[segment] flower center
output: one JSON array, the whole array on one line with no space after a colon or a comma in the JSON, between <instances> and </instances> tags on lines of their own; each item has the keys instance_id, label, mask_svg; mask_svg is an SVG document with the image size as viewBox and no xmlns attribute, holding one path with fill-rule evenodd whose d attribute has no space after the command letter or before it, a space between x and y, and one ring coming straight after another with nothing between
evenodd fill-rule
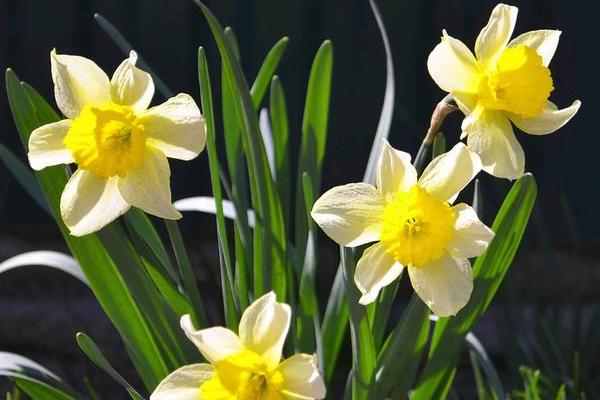
<instances>
[{"instance_id":1,"label":"flower center","mask_svg":"<svg viewBox=\"0 0 600 400\"><path fill-rule=\"evenodd\" d=\"M278 389L284 381L281 373L275 370L270 370L260 356L248 350L244 350L215 363L215 371L212 377L200 386L200 400L220 400L227 399L250 400L284 400Z\"/></svg>"},{"instance_id":2,"label":"flower center","mask_svg":"<svg viewBox=\"0 0 600 400\"><path fill-rule=\"evenodd\" d=\"M144 126L137 118L130 107L108 102L101 106L88 106L83 109L77 118L73 120L71 126L64 139L64 146L72 152L73 157L79 168L91 171L104 180L114 176L124 177L128 171L140 165L144 158L145 143Z\"/></svg>"},{"instance_id":3,"label":"flower center","mask_svg":"<svg viewBox=\"0 0 600 400\"><path fill-rule=\"evenodd\" d=\"M455 213L447 202L443 202L428 194L427 191L415 184L408 192L397 192L387 204L383 213L383 225L381 240L386 246L387 252L393 256L395 260L405 265L420 267L445 255L448 242L453 238L453 228L456 217Z\"/></svg>"},{"instance_id":4,"label":"flower center","mask_svg":"<svg viewBox=\"0 0 600 400\"><path fill-rule=\"evenodd\" d=\"M490 109L505 110L526 117L534 117L540 114L544 108L550 94L554 88L550 70L542 64L542 58L535 50L524 45L505 49L497 61L495 68L482 76L479 83L479 101L486 108Z\"/></svg>"}]
</instances>

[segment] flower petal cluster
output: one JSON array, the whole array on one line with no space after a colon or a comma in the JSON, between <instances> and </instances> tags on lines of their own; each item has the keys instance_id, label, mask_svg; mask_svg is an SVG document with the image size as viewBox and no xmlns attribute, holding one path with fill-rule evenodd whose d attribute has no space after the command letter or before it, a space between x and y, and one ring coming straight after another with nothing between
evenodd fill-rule
<instances>
[{"instance_id":1,"label":"flower petal cluster","mask_svg":"<svg viewBox=\"0 0 600 400\"><path fill-rule=\"evenodd\" d=\"M56 103L66 119L43 126L33 131L30 137L28 157L31 166L36 170L55 165L76 163L78 168L70 178L61 196L60 208L63 221L73 235L80 236L99 230L134 206L159 217L176 220L182 216L171 204L170 171L167 157L185 160L193 159L203 150L205 142L205 122L194 100L188 94L178 94L160 105L148 109L154 93L154 84L150 75L136 67L137 55L132 51L129 57L120 64L111 79L92 61L84 57L58 54L54 49L51 53L51 69Z\"/></svg>"},{"instance_id":2,"label":"flower petal cluster","mask_svg":"<svg viewBox=\"0 0 600 400\"><path fill-rule=\"evenodd\" d=\"M332 188L321 196L315 203L311 213L312 217L328 236L343 246L357 246L377 242L365 250L357 265L354 280L361 293L360 304L368 304L375 301L380 290L394 281L407 268L413 288L425 303L439 316L455 315L468 302L473 286L471 267L468 259L482 254L495 234L479 220L474 210L466 204L451 205L461 191L477 174L481 168L480 158L460 142L447 153L436 158L428 165L419 180L409 154L395 149L386 141L379 161L376 187L366 183L354 183Z\"/></svg>"},{"instance_id":3,"label":"flower petal cluster","mask_svg":"<svg viewBox=\"0 0 600 400\"><path fill-rule=\"evenodd\" d=\"M451 93L462 111L466 116L462 124L462 138L466 137L469 148L480 156L485 171L497 177L513 179L523 176L525 165L524 151L514 135L511 122L524 132L535 135L551 134L568 122L577 112L581 104L577 99L568 108L560 109L548 99L554 87L549 65L557 47L561 32L556 30L542 30L530 31L510 40L516 21L518 8L499 3L493 10L488 23L477 36L474 55L463 42L451 37L444 29L441 41L430 54L427 63L430 75L442 90Z\"/></svg>"},{"instance_id":4,"label":"flower petal cluster","mask_svg":"<svg viewBox=\"0 0 600 400\"><path fill-rule=\"evenodd\" d=\"M315 356L304 354L297 354L282 361L282 350L290 326L291 310L287 304L276 302L276 295L271 292L258 299L246 309L242 316L239 327L239 335L232 331L222 327L215 327L196 331L188 314L181 319L181 325L188 338L195 344L209 364L204 363L186 366L175 371L165 378L151 395L150 400L272 400L295 399L321 399L325 397L325 387L317 367Z\"/></svg>"}]
</instances>

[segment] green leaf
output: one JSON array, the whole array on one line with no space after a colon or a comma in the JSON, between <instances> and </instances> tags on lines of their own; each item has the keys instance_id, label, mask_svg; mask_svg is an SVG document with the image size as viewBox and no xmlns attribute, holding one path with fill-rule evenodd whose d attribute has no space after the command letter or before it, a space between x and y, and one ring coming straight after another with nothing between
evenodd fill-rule
<instances>
[{"instance_id":1,"label":"green leaf","mask_svg":"<svg viewBox=\"0 0 600 400\"><path fill-rule=\"evenodd\" d=\"M346 334L349 322L349 310L345 292L344 281L344 272L340 266L337 270L329 297L321 328L321 336L323 351L323 366L327 382L330 382L335 372L340 350Z\"/></svg>"},{"instance_id":2,"label":"green leaf","mask_svg":"<svg viewBox=\"0 0 600 400\"><path fill-rule=\"evenodd\" d=\"M218 160L215 135L215 130L214 113L212 101L212 92L208 66L205 53L203 48L199 48L198 53L198 74L200 87L202 107L207 127L207 148L211 181L216 210L217 234L218 238L223 296L225 308L225 317L227 325L230 329L236 329L239 321L239 309L236 305L234 295L232 269L229 246L224 216L221 187L219 176L220 168ZM246 295L242 293L238 295Z\"/></svg>"},{"instance_id":3,"label":"green leaf","mask_svg":"<svg viewBox=\"0 0 600 400\"><path fill-rule=\"evenodd\" d=\"M296 191L295 236L295 247L299 257L299 264L303 265L308 229L306 218L307 210L311 210L314 199L310 202L309 209L304 199L302 174L307 173L310 178L315 193L320 193L321 174L326 142L333 62L333 47L331 41L324 41L316 54L311 68L307 90L302 127L302 134L298 165Z\"/></svg>"},{"instance_id":4,"label":"green leaf","mask_svg":"<svg viewBox=\"0 0 600 400\"><path fill-rule=\"evenodd\" d=\"M251 191L253 207L257 215L257 222L254 232L254 269L255 273L254 288L255 296L261 295L272 288L282 298L286 298L286 248L285 227L281 211L281 207L270 171L264 147L258 125L258 119L250 95L247 82L231 48L223 33L221 26L209 9L200 1L194 0L206 17L220 52L225 72L236 94L232 98L241 128L244 147L246 152L251 185Z\"/></svg>"},{"instance_id":5,"label":"green leaf","mask_svg":"<svg viewBox=\"0 0 600 400\"><path fill-rule=\"evenodd\" d=\"M78 261L87 278L96 297L126 343L134 348L143 367L138 370L148 386L154 387L169 371L152 335L147 323L123 279L115 263L94 234L83 237L72 236L61 221L59 204L62 191L67 180L66 169L60 165L36 172L35 174L60 229L73 255ZM39 110L47 110L50 106L38 95L32 95L33 91L26 86L21 84L12 70L8 69L6 73L7 93L11 110L23 144L26 150L29 136L34 129L42 125L56 121L60 118L55 114L41 119L40 115L45 115Z\"/></svg>"},{"instance_id":6,"label":"green leaf","mask_svg":"<svg viewBox=\"0 0 600 400\"><path fill-rule=\"evenodd\" d=\"M270 121L272 130L275 156L275 174L276 184L282 206L284 218L289 221L291 217L290 192L290 172L289 135L289 127L287 105L283 86L278 76L274 76L271 83L269 110Z\"/></svg>"},{"instance_id":7,"label":"green leaf","mask_svg":"<svg viewBox=\"0 0 600 400\"><path fill-rule=\"evenodd\" d=\"M43 382L41 382L31 379L13 378L15 383L27 396L33 400L74 400L78 399L51 386Z\"/></svg>"},{"instance_id":8,"label":"green leaf","mask_svg":"<svg viewBox=\"0 0 600 400\"><path fill-rule=\"evenodd\" d=\"M515 182L505 199L492 227L496 235L485 253L477 259L473 267L474 287L469 303L453 318L440 318L435 327L427 364L418 386L414 393L413 399L442 399L446 397L452 382L462 346L466 336L475 323L486 310L494 297L516 253L528 222L535 200L537 191L534 176L526 174Z\"/></svg>"},{"instance_id":9,"label":"green leaf","mask_svg":"<svg viewBox=\"0 0 600 400\"><path fill-rule=\"evenodd\" d=\"M77 343L81 349L91 361L92 361L103 370L124 388L133 400L145 400L121 375L117 373L104 356L100 350L90 337L79 331L76 336Z\"/></svg>"},{"instance_id":10,"label":"green leaf","mask_svg":"<svg viewBox=\"0 0 600 400\"><path fill-rule=\"evenodd\" d=\"M360 293L354 282L354 275L356 264L355 257L353 249L341 246L340 249L344 275L344 284L350 311L350 327L352 343L353 364L352 373L352 400L362 400L368 398L371 379L376 365L377 357L374 346L371 333L371 329L365 307L359 303Z\"/></svg>"},{"instance_id":11,"label":"green leaf","mask_svg":"<svg viewBox=\"0 0 600 400\"><path fill-rule=\"evenodd\" d=\"M289 41L289 37L284 37L278 41L269 52L263 62L258 72L250 91L253 104L256 110L258 110L271 81L272 78L277 68Z\"/></svg>"},{"instance_id":12,"label":"green leaf","mask_svg":"<svg viewBox=\"0 0 600 400\"><path fill-rule=\"evenodd\" d=\"M51 215L51 212L42 192L33 174L9 149L0 143L0 158L10 172L21 185L39 206L49 214Z\"/></svg>"}]
</instances>

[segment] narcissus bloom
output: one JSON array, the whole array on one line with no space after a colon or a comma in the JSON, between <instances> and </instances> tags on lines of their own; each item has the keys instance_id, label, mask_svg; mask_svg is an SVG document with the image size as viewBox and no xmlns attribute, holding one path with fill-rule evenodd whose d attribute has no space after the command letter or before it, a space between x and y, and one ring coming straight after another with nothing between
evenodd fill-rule
<instances>
[{"instance_id":1,"label":"narcissus bloom","mask_svg":"<svg viewBox=\"0 0 600 400\"><path fill-rule=\"evenodd\" d=\"M203 150L205 142L205 122L194 100L188 94L179 94L160 105L147 109L154 94L154 84L150 75L136 67L137 56L134 52L120 64L111 79L92 61L81 56L59 55L54 49L51 53L51 70L57 105L67 119L43 126L33 131L30 137L28 158L33 169L40 170L51 165L77 163L78 169L70 178L62 194L60 206L63 220L73 235L80 236L99 230L125 212L132 206L138 207L151 214L168 219L177 219L182 216L171 204L169 157L185 160L193 159Z\"/></svg>"},{"instance_id":2,"label":"narcissus bloom","mask_svg":"<svg viewBox=\"0 0 600 400\"><path fill-rule=\"evenodd\" d=\"M418 180L416 171L410 162L411 156L407 153L393 149L386 140L379 162L376 187L366 183L354 183L336 187L323 194L315 203L311 213L313 218L329 237L344 246L357 246L372 242L377 242L366 249L357 264L354 279L362 294L360 304L368 304L375 301L380 289L396 280L406 266L413 287L422 300L439 316L455 315L468 301L473 287L471 267L468 258L478 256L484 252L494 233L479 220L474 210L466 204L451 205L459 193L481 169L481 163L478 156L460 142L450 151L436 158L428 165Z\"/></svg>"},{"instance_id":3,"label":"narcissus bloom","mask_svg":"<svg viewBox=\"0 0 600 400\"><path fill-rule=\"evenodd\" d=\"M286 304L276 302L276 297L273 291L258 299L246 309L242 316L239 327L239 336L224 327L217 327L195 331L188 315L181 318L181 325L187 336L198 348L204 357L210 364L196 364L183 367L173 372L162 381L151 396L150 400L274 400L301 399L321 399L325 397L325 386L317 368L315 357L307 354L297 354L282 361L282 351L289 328L291 315L290 307Z\"/></svg>"},{"instance_id":4,"label":"narcissus bloom","mask_svg":"<svg viewBox=\"0 0 600 400\"><path fill-rule=\"evenodd\" d=\"M561 32L556 30L540 30L527 32L510 41L517 17L517 8L500 4L495 7L487 24L480 33L475 44L475 55L460 41L450 36L444 29L441 43L437 45L430 55L427 62L429 73L440 88L452 94L460 108L466 116L462 124L462 139L466 136L468 146L480 156L485 171L495 176L511 179L519 178L524 172L524 152L513 132L511 122L524 132L535 135L542 135L554 132L570 120L580 108L580 101L575 101L570 107L559 109L547 99L554 88L551 73L548 66L556 50Z\"/></svg>"}]
</instances>

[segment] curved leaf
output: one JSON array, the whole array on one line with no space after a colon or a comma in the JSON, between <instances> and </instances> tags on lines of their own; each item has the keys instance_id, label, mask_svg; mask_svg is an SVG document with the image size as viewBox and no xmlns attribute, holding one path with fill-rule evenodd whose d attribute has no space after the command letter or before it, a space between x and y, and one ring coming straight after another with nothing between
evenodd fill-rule
<instances>
[{"instance_id":1,"label":"curved leaf","mask_svg":"<svg viewBox=\"0 0 600 400\"><path fill-rule=\"evenodd\" d=\"M27 266L44 266L57 269L67 273L78 279L85 284L89 286L89 283L77 261L71 256L53 251L33 251L14 256L0 263L0 274L1 274L9 270Z\"/></svg>"}]
</instances>

